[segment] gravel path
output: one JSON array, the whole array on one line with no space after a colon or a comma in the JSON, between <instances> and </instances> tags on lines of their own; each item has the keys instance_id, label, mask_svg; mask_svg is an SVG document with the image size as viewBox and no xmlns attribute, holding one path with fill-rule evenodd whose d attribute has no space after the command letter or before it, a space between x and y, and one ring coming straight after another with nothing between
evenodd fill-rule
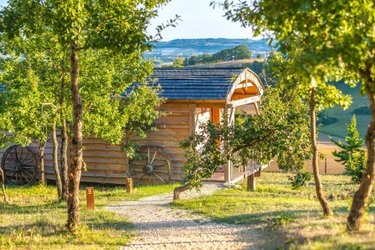
<instances>
[{"instance_id":1,"label":"gravel path","mask_svg":"<svg viewBox=\"0 0 375 250\"><path fill-rule=\"evenodd\" d=\"M145 198L137 201L132 201L117 205L112 205L107 208L126 217L135 225L137 232L137 236L127 245L122 248L123 249L191 249L252 249L257 248L255 244L258 237L254 227L217 223L201 215L194 214L184 210L172 209L167 206L172 200L172 194L163 194ZM218 184L211 184L205 184L200 193L191 191L185 192L180 195L182 199L194 198L203 195L207 195L223 187Z\"/></svg>"}]
</instances>

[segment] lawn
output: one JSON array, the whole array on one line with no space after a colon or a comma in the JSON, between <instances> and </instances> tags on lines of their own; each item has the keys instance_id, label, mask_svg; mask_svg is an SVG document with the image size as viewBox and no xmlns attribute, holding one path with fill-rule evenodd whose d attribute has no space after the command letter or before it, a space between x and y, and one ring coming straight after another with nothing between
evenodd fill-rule
<instances>
[{"instance_id":1,"label":"lawn","mask_svg":"<svg viewBox=\"0 0 375 250\"><path fill-rule=\"evenodd\" d=\"M373 198L366 218L368 222L363 231L357 234L350 235L345 232L345 221L351 201L351 196L356 187L350 183L350 178L346 176L327 175L322 177L326 194L330 201L330 205L334 211L335 216L329 219L323 218L320 206L316 199L313 183L309 183L306 188L299 190L292 190L288 182L288 174L278 173L264 173L258 180L256 192L246 191L244 187L220 191L210 196L192 200L183 200L175 202L173 206L179 208L186 209L209 216L216 221L237 224L247 224L258 228L263 240L260 244L262 249L273 249L277 247L291 249L375 249L375 206Z\"/></svg>"},{"instance_id":2,"label":"lawn","mask_svg":"<svg viewBox=\"0 0 375 250\"><path fill-rule=\"evenodd\" d=\"M133 200L148 196L166 192L171 192L175 186L170 185L143 187L135 188L133 194L127 194L124 187L109 187L95 186L95 202L96 210L92 211L86 210L85 205L85 187L83 186L80 193L80 206L81 226L76 237L67 232L64 226L66 222L66 204L56 202L57 193L54 186L44 186L37 185L27 188L11 187L7 187L7 193L9 200L9 204L5 204L0 200L0 249L117 249L126 244L134 234L132 226L126 219L111 212L104 210L104 206L126 200Z\"/></svg>"}]
</instances>

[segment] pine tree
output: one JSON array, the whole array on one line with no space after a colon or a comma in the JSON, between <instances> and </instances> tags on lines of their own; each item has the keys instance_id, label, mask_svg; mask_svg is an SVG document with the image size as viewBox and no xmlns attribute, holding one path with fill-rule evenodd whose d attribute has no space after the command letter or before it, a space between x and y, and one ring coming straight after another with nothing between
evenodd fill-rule
<instances>
[{"instance_id":1,"label":"pine tree","mask_svg":"<svg viewBox=\"0 0 375 250\"><path fill-rule=\"evenodd\" d=\"M337 157L336 161L341 162L344 166L346 172L352 179L352 183L360 183L363 175L364 170L366 166L366 152L362 147L364 144L364 140L361 138L357 129L357 123L355 115L353 115L351 123L347 126L347 134L345 138L345 143L341 141L337 141L331 138L330 138L332 142L343 150L338 151L334 151L332 154Z\"/></svg>"}]
</instances>

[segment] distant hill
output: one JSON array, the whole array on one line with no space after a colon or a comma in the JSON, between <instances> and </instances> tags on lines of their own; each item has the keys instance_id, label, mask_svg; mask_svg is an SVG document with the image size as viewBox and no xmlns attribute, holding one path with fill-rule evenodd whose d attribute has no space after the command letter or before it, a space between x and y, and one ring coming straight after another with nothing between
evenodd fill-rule
<instances>
[{"instance_id":1,"label":"distant hill","mask_svg":"<svg viewBox=\"0 0 375 250\"><path fill-rule=\"evenodd\" d=\"M319 130L324 133L330 135L339 137L344 138L346 134L346 127L350 122L353 114L356 113L357 122L357 126L361 136L364 138L367 130L368 125L371 119L371 116L369 108L369 102L366 96L360 95L360 85L354 88L352 88L343 82L339 82L334 85L344 93L352 96L352 104L348 110L343 110L338 106L325 110L320 114L322 125Z\"/></svg>"},{"instance_id":2,"label":"distant hill","mask_svg":"<svg viewBox=\"0 0 375 250\"><path fill-rule=\"evenodd\" d=\"M247 39L237 39L215 38L208 38L204 39L177 39L165 42L160 42L156 43L154 48L153 48L152 52L149 52L145 55L146 59L154 58L154 59L157 64L164 63L173 62L174 59L178 57L189 57L193 55L199 55L207 53L210 54L218 52L224 49L228 49L240 45L247 45L255 57L259 54L266 56L271 50L268 44L266 39L255 40Z\"/></svg>"}]
</instances>

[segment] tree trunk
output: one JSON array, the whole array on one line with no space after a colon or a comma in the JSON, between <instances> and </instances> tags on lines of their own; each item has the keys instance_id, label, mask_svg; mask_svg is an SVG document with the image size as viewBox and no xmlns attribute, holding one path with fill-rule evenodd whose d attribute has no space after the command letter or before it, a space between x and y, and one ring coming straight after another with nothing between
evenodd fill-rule
<instances>
[{"instance_id":1,"label":"tree trunk","mask_svg":"<svg viewBox=\"0 0 375 250\"><path fill-rule=\"evenodd\" d=\"M61 132L61 138L62 142L61 153L61 158L62 178L62 182L63 198L66 202L67 201L68 195L68 146L69 140L66 121L63 117L61 120L62 125Z\"/></svg>"},{"instance_id":2,"label":"tree trunk","mask_svg":"<svg viewBox=\"0 0 375 250\"><path fill-rule=\"evenodd\" d=\"M62 125L61 130L61 143L62 143L60 155L61 156L61 160L62 178L62 184L63 198L66 202L67 201L68 195L68 143L69 141L67 129L67 125L65 117L66 117L65 112L65 78L64 65L64 61L62 61L61 65L62 69L61 84L61 90L59 103L60 105L60 121Z\"/></svg>"},{"instance_id":3,"label":"tree trunk","mask_svg":"<svg viewBox=\"0 0 375 250\"><path fill-rule=\"evenodd\" d=\"M316 90L314 86L311 90L310 105L310 118L311 134L312 156L312 163L315 186L317 197L323 209L324 216L331 216L333 215L332 211L329 207L328 203L324 195L323 188L320 178L319 172L318 161L318 149L316 135L317 135L316 126L316 109L315 94Z\"/></svg>"},{"instance_id":4,"label":"tree trunk","mask_svg":"<svg viewBox=\"0 0 375 250\"><path fill-rule=\"evenodd\" d=\"M40 181L41 185L46 185L45 172L44 155L45 157L45 148L46 142L42 141L39 141L39 145L38 158L38 167L40 171Z\"/></svg>"},{"instance_id":5,"label":"tree trunk","mask_svg":"<svg viewBox=\"0 0 375 250\"><path fill-rule=\"evenodd\" d=\"M1 183L2 187L2 191L3 195L4 203L7 203L7 197L5 189L5 180L4 171L0 168Z\"/></svg>"},{"instance_id":6,"label":"tree trunk","mask_svg":"<svg viewBox=\"0 0 375 250\"><path fill-rule=\"evenodd\" d=\"M375 94L371 92L369 86L367 90L372 116L366 136L367 154L367 165L359 187L355 193L353 199L352 205L350 211L347 221L347 230L352 231L359 230L361 227L362 221L366 210L368 206L369 197L370 197L374 180L375 172L375 113ZM370 83L367 85L374 85L375 83Z\"/></svg>"},{"instance_id":7,"label":"tree trunk","mask_svg":"<svg viewBox=\"0 0 375 250\"><path fill-rule=\"evenodd\" d=\"M69 189L68 204L68 217L67 226L70 231L74 233L79 225L79 188L81 175L82 161L82 128L83 124L82 105L82 100L79 91L79 83L78 76L79 78L78 55L78 48L77 43L71 42L71 86L73 109L73 127L72 150L72 154L69 175Z\"/></svg>"},{"instance_id":8,"label":"tree trunk","mask_svg":"<svg viewBox=\"0 0 375 250\"><path fill-rule=\"evenodd\" d=\"M57 137L56 124L56 120L54 120L53 123L52 132L53 152L53 166L55 174L55 177L58 194L58 200L61 201L63 200L63 195L61 178L60 173L58 158L58 144Z\"/></svg>"},{"instance_id":9,"label":"tree trunk","mask_svg":"<svg viewBox=\"0 0 375 250\"><path fill-rule=\"evenodd\" d=\"M174 202L175 200L179 200L180 198L180 194L185 191L190 189L192 187L189 185L185 185L177 187L174 189L173 198Z\"/></svg>"}]
</instances>

